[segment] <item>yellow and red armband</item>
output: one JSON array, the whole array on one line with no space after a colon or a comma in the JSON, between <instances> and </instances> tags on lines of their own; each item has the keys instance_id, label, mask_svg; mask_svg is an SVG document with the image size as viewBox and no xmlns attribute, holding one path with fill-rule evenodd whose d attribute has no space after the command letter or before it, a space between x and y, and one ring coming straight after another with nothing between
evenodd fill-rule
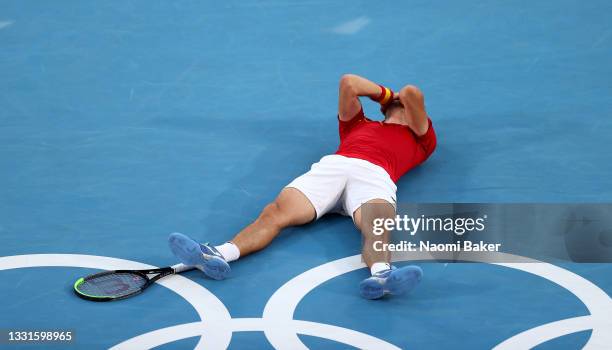
<instances>
[{"instance_id":1,"label":"yellow and red armband","mask_svg":"<svg viewBox=\"0 0 612 350\"><path fill-rule=\"evenodd\" d=\"M375 98L371 98L372 100L377 102L383 107L390 103L393 99L394 92L390 89L381 85L378 86L381 88L381 93L376 97Z\"/></svg>"}]
</instances>

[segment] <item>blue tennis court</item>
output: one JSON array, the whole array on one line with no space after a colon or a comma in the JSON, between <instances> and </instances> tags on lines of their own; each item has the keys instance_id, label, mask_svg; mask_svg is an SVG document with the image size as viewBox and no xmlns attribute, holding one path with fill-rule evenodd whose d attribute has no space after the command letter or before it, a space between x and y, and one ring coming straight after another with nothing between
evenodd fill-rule
<instances>
[{"instance_id":1,"label":"blue tennis court","mask_svg":"<svg viewBox=\"0 0 612 350\"><path fill-rule=\"evenodd\" d=\"M265 250L234 262L230 279L215 282L196 270L164 279L137 298L111 303L92 303L76 298L71 289L75 278L102 270L165 266L177 263L166 245L169 232L184 232L205 242L222 243L253 220L287 183L338 147L338 81L344 73L356 73L396 88L410 83L421 87L438 136L438 147L430 160L398 181L398 202L418 203L612 203L612 26L609 19L612 3L605 1L403 1L379 2L307 1L57 1L0 1L0 191L0 329L71 329L76 333L73 344L0 344L0 348L159 349L348 349L608 349L612 348L612 265L608 263L507 264L416 262L425 272L421 283L410 295L370 302L359 297L357 286L369 273L359 259L362 239L349 218L331 215L309 225L288 229ZM378 119L376 105L363 101L366 115Z\"/></svg>"}]
</instances>

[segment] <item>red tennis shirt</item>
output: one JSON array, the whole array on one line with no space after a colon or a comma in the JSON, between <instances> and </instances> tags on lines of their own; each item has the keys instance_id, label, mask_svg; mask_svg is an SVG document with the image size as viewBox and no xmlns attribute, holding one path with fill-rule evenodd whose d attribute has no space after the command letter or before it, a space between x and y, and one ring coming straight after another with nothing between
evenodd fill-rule
<instances>
[{"instance_id":1,"label":"red tennis shirt","mask_svg":"<svg viewBox=\"0 0 612 350\"><path fill-rule=\"evenodd\" d=\"M423 135L419 137L407 126L398 124L384 123L380 121L372 121L365 117L362 109L356 116L348 121L339 121L339 127L340 145L335 154L368 161L385 169L395 183L408 171L422 163L432 154L436 146L436 137L430 118L428 131Z\"/></svg>"}]
</instances>

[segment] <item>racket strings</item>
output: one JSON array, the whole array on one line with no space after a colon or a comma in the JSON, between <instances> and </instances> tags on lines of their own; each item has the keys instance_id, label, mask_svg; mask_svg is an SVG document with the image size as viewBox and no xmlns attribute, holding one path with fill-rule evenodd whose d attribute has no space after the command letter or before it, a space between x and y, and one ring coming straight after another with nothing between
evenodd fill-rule
<instances>
[{"instance_id":1,"label":"racket strings","mask_svg":"<svg viewBox=\"0 0 612 350\"><path fill-rule=\"evenodd\" d=\"M86 279L78 286L78 290L83 294L95 297L112 297L116 298L131 294L140 291L147 281L145 278L139 275L130 273L110 273Z\"/></svg>"}]
</instances>

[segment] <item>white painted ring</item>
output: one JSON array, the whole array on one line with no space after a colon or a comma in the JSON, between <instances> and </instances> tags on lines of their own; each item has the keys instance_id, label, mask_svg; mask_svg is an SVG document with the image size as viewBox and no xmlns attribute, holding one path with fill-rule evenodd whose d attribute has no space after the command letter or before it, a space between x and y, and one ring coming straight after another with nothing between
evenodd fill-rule
<instances>
[{"instance_id":1,"label":"white painted ring","mask_svg":"<svg viewBox=\"0 0 612 350\"><path fill-rule=\"evenodd\" d=\"M182 276L175 276L155 282L172 290L191 304L204 322L196 322L163 328L134 337L112 347L111 349L149 349L175 341L196 336L201 336L195 349L226 349L229 345L233 331L263 331L270 328L283 329L288 333L310 335L340 342L362 349L398 350L399 348L382 340L354 330L336 326L313 322L293 320L289 322L277 322L254 318L243 318L231 319L229 313L220 300L200 285ZM0 270L35 267L74 267L91 268L107 270L126 269L152 269L157 267L133 261L107 257L75 254L33 254L14 256L0 257Z\"/></svg>"},{"instance_id":2,"label":"white painted ring","mask_svg":"<svg viewBox=\"0 0 612 350\"><path fill-rule=\"evenodd\" d=\"M168 279L159 281L186 299L196 310L202 319L204 310L210 316L213 309L213 316L207 318L209 322L194 322L153 331L124 341L113 348L150 348L189 337L202 335L196 348L219 349L228 347L233 331L263 331L272 345L279 349L306 349L296 334L305 334L337 341L360 348L385 349L398 349L394 346L377 338L352 330L336 326L307 321L293 320L295 309L305 295L324 282L345 273L364 267L358 254L318 266L301 274L289 281L274 293L266 305L262 319L241 318L232 320L224 305L202 286L186 279L187 285L174 285L169 281L178 279ZM594 332L585 347L594 349L612 342L612 336L607 315L612 313L612 303L608 295L586 279L560 267L530 259L531 263L494 263L499 265L531 273L551 281L566 289L578 297L590 311L591 315L553 322L520 333L499 344L497 350L534 347L546 341L568 334L590 329ZM154 268L152 266L126 260L95 256L67 254L35 254L0 258L0 270L12 268L46 266L71 266L106 269L135 269ZM412 254L407 257L399 256L396 261L421 260L433 260L429 254ZM498 252L498 258L510 261L518 256ZM463 261L481 261L475 256L462 256ZM214 308L203 307L203 302L211 303Z\"/></svg>"},{"instance_id":3,"label":"white painted ring","mask_svg":"<svg viewBox=\"0 0 612 350\"><path fill-rule=\"evenodd\" d=\"M589 330L603 330L612 331L612 326L609 320L595 319L591 315L570 318L549 323L529 329L509 338L496 346L493 350L531 349L538 345L563 335ZM583 349L604 349L610 346L610 343L601 343L607 341L605 337L595 336L590 339Z\"/></svg>"},{"instance_id":4,"label":"white painted ring","mask_svg":"<svg viewBox=\"0 0 612 350\"><path fill-rule=\"evenodd\" d=\"M488 260L492 257L497 261L524 261L520 263L492 263L497 265L515 269L530 273L546 279L564 288L579 298L589 311L592 318L593 333L585 347L594 348L599 344L612 344L612 333L604 321L612 312L612 303L609 296L597 286L582 277L560 267L539 261L505 253L495 253L494 256L487 256ZM310 292L323 283L342 274L366 267L358 254L324 264L307 271L290 280L278 289L269 300L264 309L263 318L277 320L292 320L296 308L300 301ZM533 347L545 341L584 330L575 323L570 323L574 328L561 327L555 323L548 327L544 327L539 329L540 338L535 338L530 342L524 340L532 333L522 333L515 336L520 340ZM288 333L283 330L270 329L264 332L270 343L277 349L308 349L295 334ZM416 260L423 261L441 259L451 260L455 258L452 252L445 255L439 254L434 258L427 252L419 253L415 252L407 254L397 254L393 261L411 261ZM484 262L483 255L477 254L462 254L461 261ZM535 343L536 339L543 339L540 343Z\"/></svg>"},{"instance_id":5,"label":"white painted ring","mask_svg":"<svg viewBox=\"0 0 612 350\"><path fill-rule=\"evenodd\" d=\"M218 332L266 331L278 329L289 334L298 334L307 335L339 342L359 349L384 350L400 350L400 348L375 337L353 330L337 326L314 322L298 320L282 321L282 322L261 318L235 318L228 321L209 323L196 322L178 325L160 329L129 339L111 348L113 350L149 349L174 341L201 335L206 328L206 334L214 334ZM283 344L280 348L290 349L291 344Z\"/></svg>"},{"instance_id":6,"label":"white painted ring","mask_svg":"<svg viewBox=\"0 0 612 350\"><path fill-rule=\"evenodd\" d=\"M157 267L133 261L109 257L77 254L32 254L30 255L23 255L0 257L0 270L35 267L77 267L107 270L128 269L152 269ZM231 316L225 306L216 296L200 285L179 275L168 278L160 279L157 283L173 291L187 301L195 309L201 320L207 323L213 320L217 322L230 320ZM196 349L226 349L231 341L232 331L219 331L212 334L207 334L199 339Z\"/></svg>"}]
</instances>

